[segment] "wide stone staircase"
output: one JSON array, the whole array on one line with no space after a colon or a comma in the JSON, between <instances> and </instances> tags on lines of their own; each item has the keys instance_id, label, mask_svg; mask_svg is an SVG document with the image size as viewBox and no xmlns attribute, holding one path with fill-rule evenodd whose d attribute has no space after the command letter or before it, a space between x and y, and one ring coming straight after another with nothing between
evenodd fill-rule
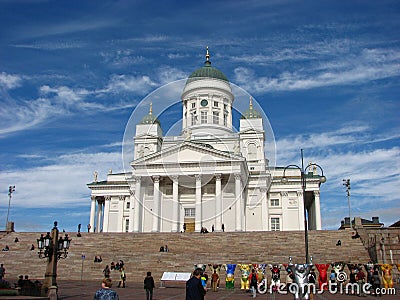
<instances>
[{"instance_id":1,"label":"wide stone staircase","mask_svg":"<svg viewBox=\"0 0 400 300\"><path fill-rule=\"evenodd\" d=\"M263 263L276 263L287 264L291 255L294 263L305 263L304 238L304 231L291 231L289 232L223 232L205 234L195 233L81 233L81 237L77 237L76 233L68 233L72 240L67 259L60 259L58 263L58 280L100 280L103 276L102 269L113 262L124 261L128 281L141 282L147 271L152 271L154 278L160 279L164 271L175 272L193 272L194 264ZM11 282L16 282L19 275L27 275L31 278L44 279L47 259L39 259L36 249L31 251L31 244L37 245L36 240L41 233L13 232L0 238L0 247L9 246L11 251L0 251L0 261L6 269L6 279ZM370 258L360 239L351 239L351 231L309 231L309 252L313 259L313 263L330 263L338 261L349 263L366 263ZM169 252L159 252L160 246L168 245ZM94 256L102 256L102 263L94 263ZM113 271L111 276L116 281L119 277L117 271ZM240 275L238 268L236 268L235 277ZM336 246L337 240L341 240L341 246ZM222 272L221 280L225 279L224 272ZM20 242L13 242L17 236Z\"/></svg>"}]
</instances>

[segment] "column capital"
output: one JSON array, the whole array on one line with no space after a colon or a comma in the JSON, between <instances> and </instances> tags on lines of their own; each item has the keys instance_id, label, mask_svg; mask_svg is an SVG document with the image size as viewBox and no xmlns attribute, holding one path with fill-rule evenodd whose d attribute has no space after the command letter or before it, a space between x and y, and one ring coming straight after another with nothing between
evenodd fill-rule
<instances>
[{"instance_id":1,"label":"column capital","mask_svg":"<svg viewBox=\"0 0 400 300\"><path fill-rule=\"evenodd\" d=\"M281 193L280 193L282 197L288 197L288 192L286 191L281 191Z\"/></svg>"},{"instance_id":2,"label":"column capital","mask_svg":"<svg viewBox=\"0 0 400 300\"><path fill-rule=\"evenodd\" d=\"M237 173L234 174L235 180L241 180L242 179L241 174Z\"/></svg>"},{"instance_id":3,"label":"column capital","mask_svg":"<svg viewBox=\"0 0 400 300\"><path fill-rule=\"evenodd\" d=\"M96 196L91 196L91 200L94 201L96 200Z\"/></svg>"},{"instance_id":4,"label":"column capital","mask_svg":"<svg viewBox=\"0 0 400 300\"><path fill-rule=\"evenodd\" d=\"M111 200L111 196L109 195L108 195L104 197L106 201L110 201Z\"/></svg>"},{"instance_id":5,"label":"column capital","mask_svg":"<svg viewBox=\"0 0 400 300\"><path fill-rule=\"evenodd\" d=\"M200 174L196 174L195 177L196 181L201 181L201 175Z\"/></svg>"},{"instance_id":6,"label":"column capital","mask_svg":"<svg viewBox=\"0 0 400 300\"><path fill-rule=\"evenodd\" d=\"M219 172L218 174L215 174L216 181L217 180L219 180L220 181L222 176Z\"/></svg>"},{"instance_id":7,"label":"column capital","mask_svg":"<svg viewBox=\"0 0 400 300\"><path fill-rule=\"evenodd\" d=\"M303 191L297 191L297 195L298 197L302 197L303 195Z\"/></svg>"},{"instance_id":8,"label":"column capital","mask_svg":"<svg viewBox=\"0 0 400 300\"><path fill-rule=\"evenodd\" d=\"M175 182L179 180L179 176L178 175L174 175L170 177L172 178L171 179Z\"/></svg>"},{"instance_id":9,"label":"column capital","mask_svg":"<svg viewBox=\"0 0 400 300\"><path fill-rule=\"evenodd\" d=\"M134 196L135 195L135 191L131 189L129 191L131 196Z\"/></svg>"},{"instance_id":10,"label":"column capital","mask_svg":"<svg viewBox=\"0 0 400 300\"><path fill-rule=\"evenodd\" d=\"M136 183L140 183L141 181L141 176L135 176L134 179Z\"/></svg>"},{"instance_id":11,"label":"column capital","mask_svg":"<svg viewBox=\"0 0 400 300\"><path fill-rule=\"evenodd\" d=\"M160 179L160 176L152 176L153 180L155 183L159 183Z\"/></svg>"},{"instance_id":12,"label":"column capital","mask_svg":"<svg viewBox=\"0 0 400 300\"><path fill-rule=\"evenodd\" d=\"M120 201L124 201L125 200L125 196L124 195L120 195L119 198Z\"/></svg>"},{"instance_id":13,"label":"column capital","mask_svg":"<svg viewBox=\"0 0 400 300\"><path fill-rule=\"evenodd\" d=\"M269 190L265 187L260 187L260 191L261 193L265 193Z\"/></svg>"},{"instance_id":14,"label":"column capital","mask_svg":"<svg viewBox=\"0 0 400 300\"><path fill-rule=\"evenodd\" d=\"M317 190L315 191L314 192L315 197L316 196L320 196L320 192L321 191Z\"/></svg>"}]
</instances>

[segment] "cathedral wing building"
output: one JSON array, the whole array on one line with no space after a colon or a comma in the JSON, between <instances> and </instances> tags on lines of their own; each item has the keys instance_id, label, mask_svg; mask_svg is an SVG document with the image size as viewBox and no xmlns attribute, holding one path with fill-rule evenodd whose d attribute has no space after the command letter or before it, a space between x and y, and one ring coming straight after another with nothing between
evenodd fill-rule
<instances>
[{"instance_id":1,"label":"cathedral wing building","mask_svg":"<svg viewBox=\"0 0 400 300\"><path fill-rule=\"evenodd\" d=\"M133 158L129 172L115 175L110 171L105 181L98 181L96 172L93 182L87 184L91 191L90 232L171 232L211 230L218 231L259 231L304 230L304 216L307 211L309 229L321 229L320 198L320 176L313 170L304 175L307 183L304 198L300 169L285 169L286 183L282 181L284 168L269 166L264 150L265 144L272 141L266 141L262 115L254 107L250 97L248 110L242 113L239 130L235 132L232 126L232 110L235 97L227 77L219 70L211 66L208 49L204 66L193 72L187 80L181 95L182 105L182 130L180 136L164 136L157 116L153 115L151 104L148 113L136 126Z\"/></svg>"}]
</instances>

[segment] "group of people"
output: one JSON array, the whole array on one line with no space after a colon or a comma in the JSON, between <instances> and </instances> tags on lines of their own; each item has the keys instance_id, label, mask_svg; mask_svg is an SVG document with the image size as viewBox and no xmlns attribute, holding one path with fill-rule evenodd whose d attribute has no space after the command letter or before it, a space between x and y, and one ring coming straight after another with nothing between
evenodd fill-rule
<instances>
[{"instance_id":1,"label":"group of people","mask_svg":"<svg viewBox=\"0 0 400 300\"><path fill-rule=\"evenodd\" d=\"M108 264L103 270L104 278L106 279L110 279L111 275L111 271L114 270L119 271L119 281L118 288L123 287L121 288L125 288L126 286L126 275L124 267L124 262L121 260L119 260L116 264L113 262L111 262L111 266L110 268ZM109 284L105 282L104 282L104 284Z\"/></svg>"},{"instance_id":2,"label":"group of people","mask_svg":"<svg viewBox=\"0 0 400 300\"><path fill-rule=\"evenodd\" d=\"M168 245L164 245L166 246L161 246L159 252L169 252L169 250Z\"/></svg>"}]
</instances>

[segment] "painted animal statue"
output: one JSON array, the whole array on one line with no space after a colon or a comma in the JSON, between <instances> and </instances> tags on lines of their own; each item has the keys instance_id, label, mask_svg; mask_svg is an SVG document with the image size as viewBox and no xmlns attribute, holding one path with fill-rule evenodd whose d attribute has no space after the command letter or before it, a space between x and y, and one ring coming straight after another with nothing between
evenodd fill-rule
<instances>
[{"instance_id":1,"label":"painted animal statue","mask_svg":"<svg viewBox=\"0 0 400 300\"><path fill-rule=\"evenodd\" d=\"M400 264L396 264L398 271L400 271Z\"/></svg>"},{"instance_id":2,"label":"painted animal statue","mask_svg":"<svg viewBox=\"0 0 400 300\"><path fill-rule=\"evenodd\" d=\"M258 281L257 290L260 294L265 294L268 290L267 279L266 274L266 270L267 264L253 264L253 267L256 271L258 277Z\"/></svg>"},{"instance_id":3,"label":"painted animal statue","mask_svg":"<svg viewBox=\"0 0 400 300\"><path fill-rule=\"evenodd\" d=\"M270 288L272 291L276 291L279 289L280 283L280 272L282 265L280 264L273 264L275 265L269 264L269 267L271 271L271 284Z\"/></svg>"},{"instance_id":4,"label":"painted animal statue","mask_svg":"<svg viewBox=\"0 0 400 300\"><path fill-rule=\"evenodd\" d=\"M203 270L203 272L205 272L207 265L205 264L194 264L194 269L195 269L199 268Z\"/></svg>"},{"instance_id":5,"label":"painted animal statue","mask_svg":"<svg viewBox=\"0 0 400 300\"><path fill-rule=\"evenodd\" d=\"M218 278L221 278L220 277L220 273L222 266L222 264L208 264L209 268L211 272L212 275L214 272L214 271L218 274ZM217 286L219 287L220 280L218 279Z\"/></svg>"},{"instance_id":6,"label":"painted animal statue","mask_svg":"<svg viewBox=\"0 0 400 300\"><path fill-rule=\"evenodd\" d=\"M234 287L234 274L236 266L236 264L224 264L223 266L226 271L226 289L233 289Z\"/></svg>"},{"instance_id":7,"label":"painted animal statue","mask_svg":"<svg viewBox=\"0 0 400 300\"><path fill-rule=\"evenodd\" d=\"M310 263L308 264L293 264L291 261L291 257L289 258L290 262L288 266L292 271L294 276L294 282L297 286L297 288L294 294L294 298L295 300L302 299L308 300L309 299L308 288L307 289L308 283L308 276L313 266L312 262L312 258L310 256Z\"/></svg>"},{"instance_id":8,"label":"painted animal statue","mask_svg":"<svg viewBox=\"0 0 400 300\"><path fill-rule=\"evenodd\" d=\"M328 290L328 271L330 264L315 264L319 274L318 278L319 286L320 290Z\"/></svg>"},{"instance_id":9,"label":"painted animal statue","mask_svg":"<svg viewBox=\"0 0 400 300\"><path fill-rule=\"evenodd\" d=\"M389 264L379 264L380 267L382 272L382 281L384 289L393 288L394 283L393 281L393 277L392 273L393 265Z\"/></svg>"},{"instance_id":10,"label":"painted animal statue","mask_svg":"<svg viewBox=\"0 0 400 300\"><path fill-rule=\"evenodd\" d=\"M249 290L250 286L250 281L248 280L249 278L252 266L252 264L238 264L241 274L241 289L244 290Z\"/></svg>"},{"instance_id":11,"label":"painted animal statue","mask_svg":"<svg viewBox=\"0 0 400 300\"><path fill-rule=\"evenodd\" d=\"M371 284L372 282L372 278L375 268L374 262L370 261L368 263L364 265L365 271L366 269L367 277L367 282Z\"/></svg>"},{"instance_id":12,"label":"painted animal statue","mask_svg":"<svg viewBox=\"0 0 400 300\"><path fill-rule=\"evenodd\" d=\"M345 266L344 262L335 262L331 264L333 270L335 271L337 280L340 283L344 282L346 280L347 276L344 272L344 268Z\"/></svg>"}]
</instances>

